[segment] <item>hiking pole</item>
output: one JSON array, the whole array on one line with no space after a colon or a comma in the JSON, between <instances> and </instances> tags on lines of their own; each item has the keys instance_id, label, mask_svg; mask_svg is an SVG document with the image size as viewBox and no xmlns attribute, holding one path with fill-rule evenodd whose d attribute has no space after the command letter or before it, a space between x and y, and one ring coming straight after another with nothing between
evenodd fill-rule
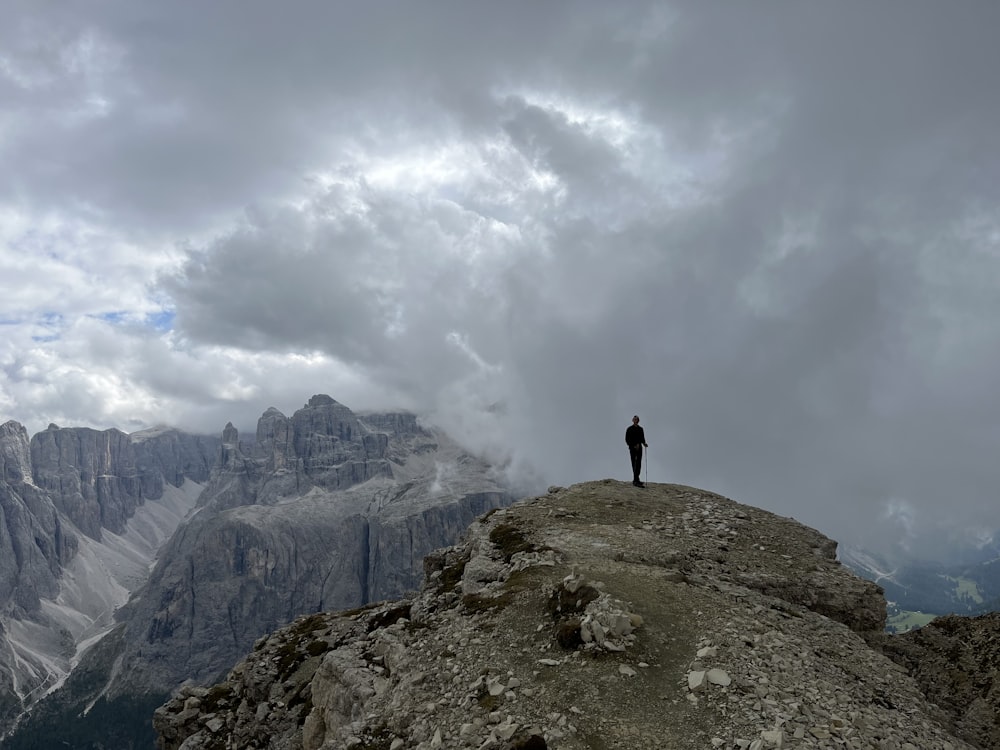
<instances>
[{"instance_id":1,"label":"hiking pole","mask_svg":"<svg viewBox=\"0 0 1000 750\"><path fill-rule=\"evenodd\" d=\"M648 466L649 462L648 455L648 449L644 449L645 457L645 477L644 484L648 482Z\"/></svg>"}]
</instances>

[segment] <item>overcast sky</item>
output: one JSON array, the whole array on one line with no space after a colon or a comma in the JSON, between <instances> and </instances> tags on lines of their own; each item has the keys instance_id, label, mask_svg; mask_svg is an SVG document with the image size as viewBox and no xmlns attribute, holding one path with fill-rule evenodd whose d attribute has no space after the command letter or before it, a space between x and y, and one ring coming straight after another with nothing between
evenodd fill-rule
<instances>
[{"instance_id":1,"label":"overcast sky","mask_svg":"<svg viewBox=\"0 0 1000 750\"><path fill-rule=\"evenodd\" d=\"M161 423L218 435L228 420L247 433L270 405L290 415L318 392L356 409L412 408L544 486L630 475L623 433L635 412L648 432L648 480L690 483L803 521L845 543L926 545L927 534L957 538L1000 528L1000 43L1000 4L994 0L834 2L358 2L234 0L0 0L0 422L16 419L34 433L49 424L135 430Z\"/></svg>"}]
</instances>

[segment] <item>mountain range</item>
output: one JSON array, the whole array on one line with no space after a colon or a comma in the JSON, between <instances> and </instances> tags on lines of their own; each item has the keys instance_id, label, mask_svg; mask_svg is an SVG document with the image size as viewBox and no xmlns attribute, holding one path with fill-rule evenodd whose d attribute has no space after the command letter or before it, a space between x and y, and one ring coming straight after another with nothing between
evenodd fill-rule
<instances>
[{"instance_id":1,"label":"mountain range","mask_svg":"<svg viewBox=\"0 0 1000 750\"><path fill-rule=\"evenodd\" d=\"M118 430L62 429L54 425L28 439L25 428L14 421L0 425L0 732L9 729L26 708L62 683L81 653L112 624L114 612L148 576L152 556L194 506L209 475L220 442L216 439L193 436L167 429L145 431L130 436Z\"/></svg>"},{"instance_id":2,"label":"mountain range","mask_svg":"<svg viewBox=\"0 0 1000 750\"><path fill-rule=\"evenodd\" d=\"M671 654L679 638L697 651L693 662L677 661L679 681L711 669L706 649L728 649L737 662L740 638L776 665L791 657L807 681L838 669L854 674L886 668L874 653L899 661L936 705L949 706L950 719L921 704L912 687L884 686L875 698L926 716L923 737L963 737L979 747L991 747L990 716L995 715L993 652L996 618L940 618L916 634L884 636L945 614L990 612L1000 597L996 550L986 543L946 566L840 547L811 529L703 491L674 485L652 486L646 498L610 480L551 491L509 516L506 511L519 495L500 471L408 412L356 413L328 396L316 395L290 417L271 407L261 415L254 434L244 439L231 423L215 438L163 427L134 433L51 426L31 437L16 421L0 425L0 745L6 750L65 747L77 750L245 747L251 735L278 737L270 747L303 748L357 740L370 748L441 747L449 735L455 747L539 747L536 737L580 748L581 726L592 739L606 730L632 732L598 708L603 695L617 695L607 676L585 665L619 653L613 647L569 646L560 587L594 591L608 611L582 610L568 622L589 622L591 640L638 614L674 610L652 653ZM469 671L471 701L497 709L515 696L540 696L545 688L516 689L528 679L497 671L508 649L551 651L555 644L567 651L541 657L586 695L596 690L594 725L563 705L547 704L554 726L522 726L495 711L435 715L423 700L438 648L455 676ZM701 717L690 734L670 735L678 744L777 748L780 715L773 726L733 725L728 740L710 733L728 725ZM552 642L529 634L507 637L532 618L510 603L537 595L556 595ZM824 731L846 738L854 730L809 712L796 716L796 731L821 741ZM811 690L796 683L774 694L754 688L758 701L747 709L769 717L769 699L806 703ZM629 604L606 598L602 575L634 595ZM642 661L619 663L619 679L650 673ZM372 696L395 682L405 691L384 706ZM690 685L680 698L696 708L706 697ZM565 579L523 585L550 567ZM328 683L362 691L347 699L331 695ZM833 668L802 658L811 649L832 659ZM738 638L726 629L727 616L749 628ZM740 682L732 696L714 701L719 707L754 687ZM861 634L865 644L838 636L840 625ZM721 631L697 631L707 611ZM476 661L458 664L455 655L472 646ZM837 657L817 639L839 643L847 656ZM378 678L359 688L357 666ZM526 615L509 622L490 618L505 611ZM652 684L666 698L670 676ZM383 708L401 711L399 720L378 716ZM375 723L344 719L360 711ZM787 629L800 619L810 632ZM651 600L669 589L669 603Z\"/></svg>"},{"instance_id":3,"label":"mountain range","mask_svg":"<svg viewBox=\"0 0 1000 750\"><path fill-rule=\"evenodd\" d=\"M978 615L1000 610L1000 552L993 543L974 548L965 546L961 561L940 562L917 559L910 555L879 555L843 544L838 551L838 558L856 574L874 582L883 588L889 607L888 632L908 630L925 624L936 616L952 614L965 615Z\"/></svg>"},{"instance_id":4,"label":"mountain range","mask_svg":"<svg viewBox=\"0 0 1000 750\"><path fill-rule=\"evenodd\" d=\"M328 396L318 394L289 418L273 407L262 414L253 438L244 442L230 423L219 438L198 437L166 428L131 434L52 426L30 438L16 421L0 426L0 562L0 659L5 677L0 687L0 730L8 733L2 747L150 748L154 742L148 716L181 682L210 680L224 673L261 636L303 614L355 607L404 594L419 585L423 557L435 548L454 543L476 516L515 500L499 472L437 430L404 412L357 414Z\"/></svg>"}]
</instances>

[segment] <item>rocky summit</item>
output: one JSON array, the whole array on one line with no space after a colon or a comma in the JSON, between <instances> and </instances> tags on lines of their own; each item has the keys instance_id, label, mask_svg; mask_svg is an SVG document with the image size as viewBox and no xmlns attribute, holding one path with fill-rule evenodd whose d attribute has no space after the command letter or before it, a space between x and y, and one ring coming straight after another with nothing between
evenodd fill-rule
<instances>
[{"instance_id":1,"label":"rocky summit","mask_svg":"<svg viewBox=\"0 0 1000 750\"><path fill-rule=\"evenodd\" d=\"M188 684L154 715L160 750L274 749L279 750L490 748L502 749L581 748L831 748L919 750L989 747L959 727L955 713L929 702L917 677L884 654L885 601L878 586L856 577L835 560L835 543L803 524L691 487L660 484L641 489L607 479L556 489L484 515L471 525L461 544L438 550L425 558L423 586L411 597L338 613L312 613L261 639L223 682L207 687Z\"/></svg>"}]
</instances>

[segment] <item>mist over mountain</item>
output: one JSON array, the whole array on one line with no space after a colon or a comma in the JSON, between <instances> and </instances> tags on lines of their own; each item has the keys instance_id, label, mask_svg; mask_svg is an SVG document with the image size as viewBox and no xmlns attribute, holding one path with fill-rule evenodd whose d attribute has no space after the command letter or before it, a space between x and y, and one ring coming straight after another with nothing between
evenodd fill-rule
<instances>
[{"instance_id":1,"label":"mist over mountain","mask_svg":"<svg viewBox=\"0 0 1000 750\"><path fill-rule=\"evenodd\" d=\"M301 617L336 612L354 613L379 602L413 595L427 575L452 588L449 552L478 517L491 542L464 542L473 557L461 563L462 606L472 614L495 606L485 592L517 572L518 537L497 516L484 527L488 511L509 507L522 491L511 486L504 470L468 452L445 433L407 412L357 413L326 395L316 395L290 416L269 407L248 437L228 423L219 438L205 438L162 427L135 433L52 426L29 439L24 427L12 421L0 426L0 575L3 677L2 747L9 750L62 746L77 750L153 748L151 717L180 687L217 682L262 643L285 643L281 628ZM580 524L578 501L595 513L623 513L624 535L661 533L656 554L629 541L620 559L637 563L642 577L661 564L670 583L682 584L673 606L704 607L680 596L685 586L706 587L742 602L744 586L766 595L754 607L768 609L775 628L789 615L768 596L804 605L826 619L864 618L866 637L879 648L885 601L878 588L865 583L864 606L839 601L862 585L836 571L837 584L821 591L783 571L792 563L810 572L812 555L825 559L816 570L832 570L835 543L800 525L701 491L672 489L663 496L665 507L638 505L606 480L561 496L559 490L538 507ZM839 549L839 562L884 589L890 610L924 601L926 612L987 611L992 593L993 549L986 543L962 553L962 567L916 566L912 557L891 558L848 547ZM210 693L188 686L172 704L169 732L197 731L218 724L201 703ZM294 653L264 651L265 659L318 666L328 646L297 641ZM532 556L563 542L548 516L535 520ZM287 705L273 716L296 748L295 724L309 715ZM375 629L401 615L387 605L364 611ZM254 717L225 713L239 734L257 731ZM919 665L923 646L895 640L902 658ZM313 684L298 673L289 691L313 691ZM785 547L800 536L813 546L808 554ZM603 532L590 543L586 534L572 544L603 549ZM850 647L866 666L876 658L854 643ZM988 639L991 625L974 624L976 638ZM947 660L948 644L935 646L935 658ZM200 710L185 714L185 699ZM454 606L450 593L437 606ZM553 738L562 730L559 725L545 730Z\"/></svg>"},{"instance_id":2,"label":"mist over mountain","mask_svg":"<svg viewBox=\"0 0 1000 750\"><path fill-rule=\"evenodd\" d=\"M952 614L965 615L978 615L997 611L1000 607L1000 557L990 544L977 548L957 548L951 562L942 562L919 558L912 555L880 555L848 546L841 546L838 551L838 559L858 575L872 581L883 588L889 607L889 630L908 629L919 625L935 616ZM923 617L908 620L907 613L918 613Z\"/></svg>"}]
</instances>

